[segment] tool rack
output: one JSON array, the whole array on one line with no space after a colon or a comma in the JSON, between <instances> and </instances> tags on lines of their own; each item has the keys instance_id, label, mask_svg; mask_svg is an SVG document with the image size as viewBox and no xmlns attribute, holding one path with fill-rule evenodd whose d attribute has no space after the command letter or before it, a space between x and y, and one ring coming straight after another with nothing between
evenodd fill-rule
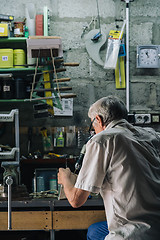
<instances>
[{"instance_id":1,"label":"tool rack","mask_svg":"<svg viewBox=\"0 0 160 240\"><path fill-rule=\"evenodd\" d=\"M5 160L6 158L7 161L3 162L2 161L1 166L6 169L10 167L8 166L18 167L19 165L20 156L19 145L19 113L18 109L12 109L10 113L6 114L5 113L1 114L0 115L0 122L11 122L15 121L15 147L10 150L12 151L1 152L0 155L0 159L1 159ZM5 181L8 187L8 230L12 229L11 220L11 186L13 183L13 179L11 175L9 173L6 177ZM8 159L14 159L15 157L15 161L10 161L9 163Z\"/></svg>"}]
</instances>

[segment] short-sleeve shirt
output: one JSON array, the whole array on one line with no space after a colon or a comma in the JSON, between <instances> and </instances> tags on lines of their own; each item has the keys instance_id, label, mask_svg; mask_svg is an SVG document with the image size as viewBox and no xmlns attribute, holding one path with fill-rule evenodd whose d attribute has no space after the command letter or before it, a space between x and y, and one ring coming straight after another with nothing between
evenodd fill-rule
<instances>
[{"instance_id":1,"label":"short-sleeve shirt","mask_svg":"<svg viewBox=\"0 0 160 240\"><path fill-rule=\"evenodd\" d=\"M160 231L160 227L156 228L156 223L160 224L160 139L159 134L150 128L145 128L134 126L123 119L118 121L114 121L109 124L104 131L100 132L90 139L86 145L86 152L83 161L82 167L78 175L75 187L94 193L100 193L103 199L105 208L108 225L110 231L120 228L128 224L138 226L138 229L147 229L147 233L155 231ZM136 239L135 237L125 239Z\"/></svg>"}]
</instances>

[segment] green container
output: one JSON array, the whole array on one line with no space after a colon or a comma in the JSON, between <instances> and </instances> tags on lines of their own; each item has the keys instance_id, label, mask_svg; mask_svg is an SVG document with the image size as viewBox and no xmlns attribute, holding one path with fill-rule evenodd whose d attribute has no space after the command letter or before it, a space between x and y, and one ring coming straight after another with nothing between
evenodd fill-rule
<instances>
[{"instance_id":1,"label":"green container","mask_svg":"<svg viewBox=\"0 0 160 240\"><path fill-rule=\"evenodd\" d=\"M14 50L13 51L13 62L14 68L24 68L24 66L18 66L20 65L24 65L26 63L25 60L25 51L22 49L16 49Z\"/></svg>"}]
</instances>

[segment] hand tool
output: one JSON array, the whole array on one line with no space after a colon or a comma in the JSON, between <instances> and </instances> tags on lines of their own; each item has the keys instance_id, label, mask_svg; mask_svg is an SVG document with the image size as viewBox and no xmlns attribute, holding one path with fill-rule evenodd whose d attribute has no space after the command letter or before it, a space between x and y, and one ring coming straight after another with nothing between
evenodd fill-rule
<instances>
[{"instance_id":1,"label":"hand tool","mask_svg":"<svg viewBox=\"0 0 160 240\"><path fill-rule=\"evenodd\" d=\"M28 149L27 147L28 153L28 157L31 152L32 138L32 127L29 127L28 130Z\"/></svg>"}]
</instances>

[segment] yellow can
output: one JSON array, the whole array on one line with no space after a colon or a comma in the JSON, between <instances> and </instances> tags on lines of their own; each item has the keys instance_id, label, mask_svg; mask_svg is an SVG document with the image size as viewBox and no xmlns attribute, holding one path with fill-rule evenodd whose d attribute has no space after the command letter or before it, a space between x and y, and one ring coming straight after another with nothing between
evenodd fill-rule
<instances>
[{"instance_id":1,"label":"yellow can","mask_svg":"<svg viewBox=\"0 0 160 240\"><path fill-rule=\"evenodd\" d=\"M0 68L13 68L13 49L0 49Z\"/></svg>"},{"instance_id":2,"label":"yellow can","mask_svg":"<svg viewBox=\"0 0 160 240\"><path fill-rule=\"evenodd\" d=\"M14 68L23 68L26 66L22 66L20 65L25 65L26 62L25 57L25 51L22 49L14 49L13 52L13 62Z\"/></svg>"}]
</instances>

